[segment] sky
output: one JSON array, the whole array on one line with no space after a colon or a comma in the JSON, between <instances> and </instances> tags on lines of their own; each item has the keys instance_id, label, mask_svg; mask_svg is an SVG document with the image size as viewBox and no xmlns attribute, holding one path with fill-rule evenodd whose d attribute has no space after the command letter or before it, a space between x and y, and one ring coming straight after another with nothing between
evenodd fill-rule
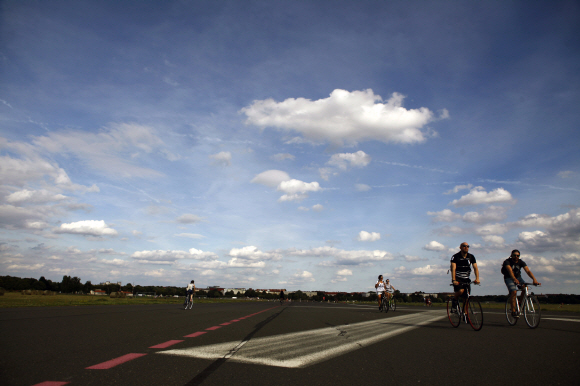
<instances>
[{"instance_id":1,"label":"sky","mask_svg":"<svg viewBox=\"0 0 580 386\"><path fill-rule=\"evenodd\" d=\"M580 5L575 1L275 1L5 1L0 2L0 275L62 280L63 275L78 276L84 282L118 281L142 285L184 286L193 279L198 287L271 288L357 292L371 291L380 273L402 292L450 292L449 260L467 241L479 267L482 284L473 294L506 294L500 263L516 248L542 285L538 293L580 293Z\"/></svg>"}]
</instances>

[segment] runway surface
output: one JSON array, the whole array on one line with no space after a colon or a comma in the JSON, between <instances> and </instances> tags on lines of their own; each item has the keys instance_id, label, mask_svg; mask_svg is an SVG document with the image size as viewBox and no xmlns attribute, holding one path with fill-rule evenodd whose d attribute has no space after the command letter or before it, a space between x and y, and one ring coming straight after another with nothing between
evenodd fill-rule
<instances>
[{"instance_id":1,"label":"runway surface","mask_svg":"<svg viewBox=\"0 0 580 386\"><path fill-rule=\"evenodd\" d=\"M464 381L471 385L507 384L560 385L576 384L580 365L580 314L543 312L541 325L533 331L521 320L513 327L508 325L501 310L484 308L484 328L476 333L466 323L452 329L443 308L410 307L400 306L396 312L380 313L376 307L365 305L314 303L292 303L281 306L276 302L236 302L213 304L195 304L192 310L184 310L177 305L98 306L0 309L0 385L64 385L329 385L387 383L398 385L446 385Z\"/></svg>"}]
</instances>

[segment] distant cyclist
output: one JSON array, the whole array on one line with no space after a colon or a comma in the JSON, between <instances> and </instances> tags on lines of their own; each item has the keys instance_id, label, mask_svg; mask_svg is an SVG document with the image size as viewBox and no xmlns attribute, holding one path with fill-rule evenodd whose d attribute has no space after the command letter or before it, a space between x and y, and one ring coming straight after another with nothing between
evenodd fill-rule
<instances>
[{"instance_id":1,"label":"distant cyclist","mask_svg":"<svg viewBox=\"0 0 580 386\"><path fill-rule=\"evenodd\" d=\"M285 294L283 289L281 290L279 295L281 304L284 303L285 298Z\"/></svg>"},{"instance_id":2,"label":"distant cyclist","mask_svg":"<svg viewBox=\"0 0 580 386\"><path fill-rule=\"evenodd\" d=\"M379 274L377 283L375 284L376 294L377 292L378 301L379 311L382 311L382 303L381 301L383 296L385 292L385 284L386 284L383 280L383 276Z\"/></svg>"},{"instance_id":3,"label":"distant cyclist","mask_svg":"<svg viewBox=\"0 0 580 386\"><path fill-rule=\"evenodd\" d=\"M453 312L457 306L459 297L463 294L465 290L462 286L462 284L467 284L471 283L470 277L472 265L476 276L474 283L479 284L480 283L479 276L479 272L474 255L469 253L469 243L463 242L460 246L460 252L459 252L452 256L451 263L452 284L453 284L455 293L453 301Z\"/></svg>"},{"instance_id":4,"label":"distant cyclist","mask_svg":"<svg viewBox=\"0 0 580 386\"><path fill-rule=\"evenodd\" d=\"M396 290L390 283L390 280L386 278L385 289L387 296L387 300L391 300L390 299L393 295Z\"/></svg>"},{"instance_id":5,"label":"distant cyclist","mask_svg":"<svg viewBox=\"0 0 580 386\"><path fill-rule=\"evenodd\" d=\"M187 285L186 292L187 290L187 295L189 298L192 303L193 301L193 294L195 294L196 290L194 283L194 280L190 280L192 281Z\"/></svg>"},{"instance_id":6,"label":"distant cyclist","mask_svg":"<svg viewBox=\"0 0 580 386\"><path fill-rule=\"evenodd\" d=\"M504 280L509 292L509 297L512 308L512 315L514 318L518 318L516 303L517 285L525 284L521 276L522 267L529 277L533 279L533 285L540 285L525 262L520 259L520 250L513 250L509 258L504 261L502 267L501 271L504 275Z\"/></svg>"}]
</instances>

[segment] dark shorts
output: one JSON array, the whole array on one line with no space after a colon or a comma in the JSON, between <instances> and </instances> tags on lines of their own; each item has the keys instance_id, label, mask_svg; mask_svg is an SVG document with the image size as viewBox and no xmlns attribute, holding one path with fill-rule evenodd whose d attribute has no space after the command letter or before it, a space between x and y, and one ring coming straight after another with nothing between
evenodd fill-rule
<instances>
[{"instance_id":1,"label":"dark shorts","mask_svg":"<svg viewBox=\"0 0 580 386\"><path fill-rule=\"evenodd\" d=\"M467 279L465 280L455 280L459 282L459 285L453 285L454 289L454 292L457 292L464 288L466 288L460 285L466 283L470 284L471 282L471 280ZM471 288L469 284L469 287L468 287L470 294L471 292Z\"/></svg>"},{"instance_id":2,"label":"dark shorts","mask_svg":"<svg viewBox=\"0 0 580 386\"><path fill-rule=\"evenodd\" d=\"M187 290L187 295L191 295L193 292L193 290Z\"/></svg>"}]
</instances>

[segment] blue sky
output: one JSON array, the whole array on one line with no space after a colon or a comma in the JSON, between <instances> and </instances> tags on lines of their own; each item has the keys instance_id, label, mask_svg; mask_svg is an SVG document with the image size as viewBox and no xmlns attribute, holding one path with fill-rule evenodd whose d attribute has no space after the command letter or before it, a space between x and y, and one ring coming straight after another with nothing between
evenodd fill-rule
<instances>
[{"instance_id":1,"label":"blue sky","mask_svg":"<svg viewBox=\"0 0 580 386\"><path fill-rule=\"evenodd\" d=\"M97 282L108 280L153 285L184 285L193 278L199 286L355 291L372 290L378 274L386 275L400 291L449 291L448 262L462 241L468 241L481 269L482 293L506 293L499 265L516 247L543 285L542 293L579 293L580 283L580 109L580 6L578 2L272 1L50 1L3 1L0 10L0 274L60 280L66 274Z\"/></svg>"}]
</instances>

